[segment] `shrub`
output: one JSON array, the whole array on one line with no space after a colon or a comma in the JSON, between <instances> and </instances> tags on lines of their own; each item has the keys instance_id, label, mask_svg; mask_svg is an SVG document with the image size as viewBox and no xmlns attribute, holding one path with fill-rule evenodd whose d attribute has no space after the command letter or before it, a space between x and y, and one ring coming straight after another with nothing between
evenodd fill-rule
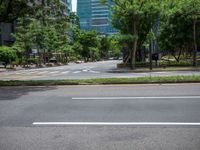
<instances>
[{"instance_id":1,"label":"shrub","mask_svg":"<svg viewBox=\"0 0 200 150\"><path fill-rule=\"evenodd\" d=\"M160 63L159 61L159 66L164 67L168 66L169 67L181 67L188 66L192 66L192 63L189 61L178 61L180 62L174 61L161 61Z\"/></svg>"},{"instance_id":2,"label":"shrub","mask_svg":"<svg viewBox=\"0 0 200 150\"><path fill-rule=\"evenodd\" d=\"M148 67L149 65L149 63L147 62L136 62L136 67ZM116 65L118 66L116 67L121 68L130 68L130 64L127 64L121 63Z\"/></svg>"},{"instance_id":3,"label":"shrub","mask_svg":"<svg viewBox=\"0 0 200 150\"><path fill-rule=\"evenodd\" d=\"M37 64L38 61L37 58L29 58L27 61L28 64Z\"/></svg>"},{"instance_id":4,"label":"shrub","mask_svg":"<svg viewBox=\"0 0 200 150\"><path fill-rule=\"evenodd\" d=\"M17 56L16 55L15 51L13 51L10 47L4 46L0 46L0 61L3 62L4 67L6 68L8 64L9 64L16 59Z\"/></svg>"}]
</instances>

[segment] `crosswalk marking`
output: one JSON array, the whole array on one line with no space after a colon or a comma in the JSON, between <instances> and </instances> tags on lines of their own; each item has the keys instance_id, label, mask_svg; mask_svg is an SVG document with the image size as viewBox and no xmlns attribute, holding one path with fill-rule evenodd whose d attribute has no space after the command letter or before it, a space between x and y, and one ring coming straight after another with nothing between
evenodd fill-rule
<instances>
[{"instance_id":1,"label":"crosswalk marking","mask_svg":"<svg viewBox=\"0 0 200 150\"><path fill-rule=\"evenodd\" d=\"M67 70L69 71L59 70L55 71L51 70L53 71L48 70L44 71L45 70L41 71L43 70L39 71L41 70L33 71L35 70L25 71L27 70L23 71L25 70L14 72L4 73L4 75L10 76L14 75L12 76L16 75L23 76L29 76L30 74L30 76L34 75L32 76L36 75L35 76L41 75L45 76L43 75L49 75L47 74L54 75L56 74L60 75L58 74L62 75L71 73L76 74L83 72L84 74L84 72L87 73L85 72L92 73L96 74L101 72L95 71L88 69L84 68L86 69L81 70L77 70L71 71Z\"/></svg>"}]
</instances>

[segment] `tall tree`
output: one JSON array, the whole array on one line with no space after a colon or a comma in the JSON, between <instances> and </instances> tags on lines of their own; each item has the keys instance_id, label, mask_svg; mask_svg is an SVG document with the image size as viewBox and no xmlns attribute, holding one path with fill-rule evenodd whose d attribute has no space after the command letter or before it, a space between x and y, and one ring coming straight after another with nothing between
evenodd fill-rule
<instances>
[{"instance_id":1,"label":"tall tree","mask_svg":"<svg viewBox=\"0 0 200 150\"><path fill-rule=\"evenodd\" d=\"M28 13L32 13L32 7L31 7L34 2L34 0L0 0L0 22L11 22L15 20L19 17L23 16Z\"/></svg>"},{"instance_id":2,"label":"tall tree","mask_svg":"<svg viewBox=\"0 0 200 150\"><path fill-rule=\"evenodd\" d=\"M136 53L140 44L140 47L145 40L147 35L155 23L155 22L158 17L160 9L160 0L148 0L150 1L142 0L114 0L115 4L113 7L113 17L112 22L115 28L119 29L122 34L127 35L127 34L132 35L132 40L133 38L131 49L129 54L131 59L131 68L135 70L135 68Z\"/></svg>"},{"instance_id":3,"label":"tall tree","mask_svg":"<svg viewBox=\"0 0 200 150\"><path fill-rule=\"evenodd\" d=\"M169 47L167 48L172 50L177 49L184 48L189 50L192 46L193 52L193 56L192 60L193 62L193 66L197 66L197 46L198 42L197 37L200 35L199 30L200 32L199 24L198 26L200 19L200 0L176 0L172 1L170 0L166 0L165 3L167 7L166 20L164 20L164 26L162 26L161 33L161 37L160 41L163 46L167 46ZM165 35L168 34L168 36Z\"/></svg>"},{"instance_id":4,"label":"tall tree","mask_svg":"<svg viewBox=\"0 0 200 150\"><path fill-rule=\"evenodd\" d=\"M27 40L31 39L31 44L32 44L31 48L36 48L38 51L39 55L42 59L42 56L45 64L46 62L46 53L49 52L57 52L63 45L67 43L68 39L67 29L69 28L68 23L70 21L68 16L65 16L64 13L65 6L62 5L59 0L42 0L41 3L36 3L32 6L34 14L35 15L26 15L26 17L22 17L18 19L17 31L15 35L16 39L16 43L22 42L23 44ZM21 20L25 21L25 18L29 20L29 22L26 22L26 26L25 24L20 24ZM24 40L23 35L30 35L31 37ZM23 27L26 29L28 30L24 30Z\"/></svg>"},{"instance_id":5,"label":"tall tree","mask_svg":"<svg viewBox=\"0 0 200 150\"><path fill-rule=\"evenodd\" d=\"M180 10L185 17L192 23L193 37L193 66L197 66L197 22L199 22L200 20L200 0L182 0L179 5L181 8L181 10Z\"/></svg>"},{"instance_id":6,"label":"tall tree","mask_svg":"<svg viewBox=\"0 0 200 150\"><path fill-rule=\"evenodd\" d=\"M80 52L80 54L85 60L86 61L90 60L93 61L97 59L99 59L99 54L100 40L96 31L81 31L78 37L78 42L81 44L82 48Z\"/></svg>"}]
</instances>

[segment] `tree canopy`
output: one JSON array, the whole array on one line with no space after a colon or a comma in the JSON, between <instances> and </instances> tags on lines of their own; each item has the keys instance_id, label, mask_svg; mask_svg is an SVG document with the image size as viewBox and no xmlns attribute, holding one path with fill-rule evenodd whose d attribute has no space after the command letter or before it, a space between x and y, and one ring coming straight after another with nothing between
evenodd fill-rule
<instances>
[{"instance_id":1,"label":"tree canopy","mask_svg":"<svg viewBox=\"0 0 200 150\"><path fill-rule=\"evenodd\" d=\"M120 33L124 35L131 35L133 40L132 41L132 42L128 44L130 49L130 50L129 54L128 54L131 61L131 65L132 69L135 69L135 66L136 52L140 50L146 38L146 37L152 28L155 24L158 18L160 10L160 0L152 0L148 1L140 0L114 0L115 4L112 9L113 11L113 17L112 22L114 27L120 30Z\"/></svg>"},{"instance_id":2,"label":"tree canopy","mask_svg":"<svg viewBox=\"0 0 200 150\"><path fill-rule=\"evenodd\" d=\"M19 17L23 16L28 13L32 13L32 7L31 7L34 2L34 0L0 0L0 22L11 22L15 20Z\"/></svg>"}]
</instances>

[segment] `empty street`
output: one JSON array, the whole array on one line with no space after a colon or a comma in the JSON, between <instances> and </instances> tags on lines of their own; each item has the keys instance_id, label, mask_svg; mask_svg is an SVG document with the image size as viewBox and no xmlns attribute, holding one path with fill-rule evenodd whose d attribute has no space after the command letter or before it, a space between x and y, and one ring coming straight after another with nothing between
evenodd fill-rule
<instances>
[{"instance_id":1,"label":"empty street","mask_svg":"<svg viewBox=\"0 0 200 150\"><path fill-rule=\"evenodd\" d=\"M24 150L46 149L51 150L86 150L90 149L95 150L105 150L103 149L116 150L144 149L157 150L163 149L200 150L200 144L200 84L165 84L163 85L130 85L86 86L65 86L43 87L0 87L0 146L1 150L13 150L17 149Z\"/></svg>"}]
</instances>

